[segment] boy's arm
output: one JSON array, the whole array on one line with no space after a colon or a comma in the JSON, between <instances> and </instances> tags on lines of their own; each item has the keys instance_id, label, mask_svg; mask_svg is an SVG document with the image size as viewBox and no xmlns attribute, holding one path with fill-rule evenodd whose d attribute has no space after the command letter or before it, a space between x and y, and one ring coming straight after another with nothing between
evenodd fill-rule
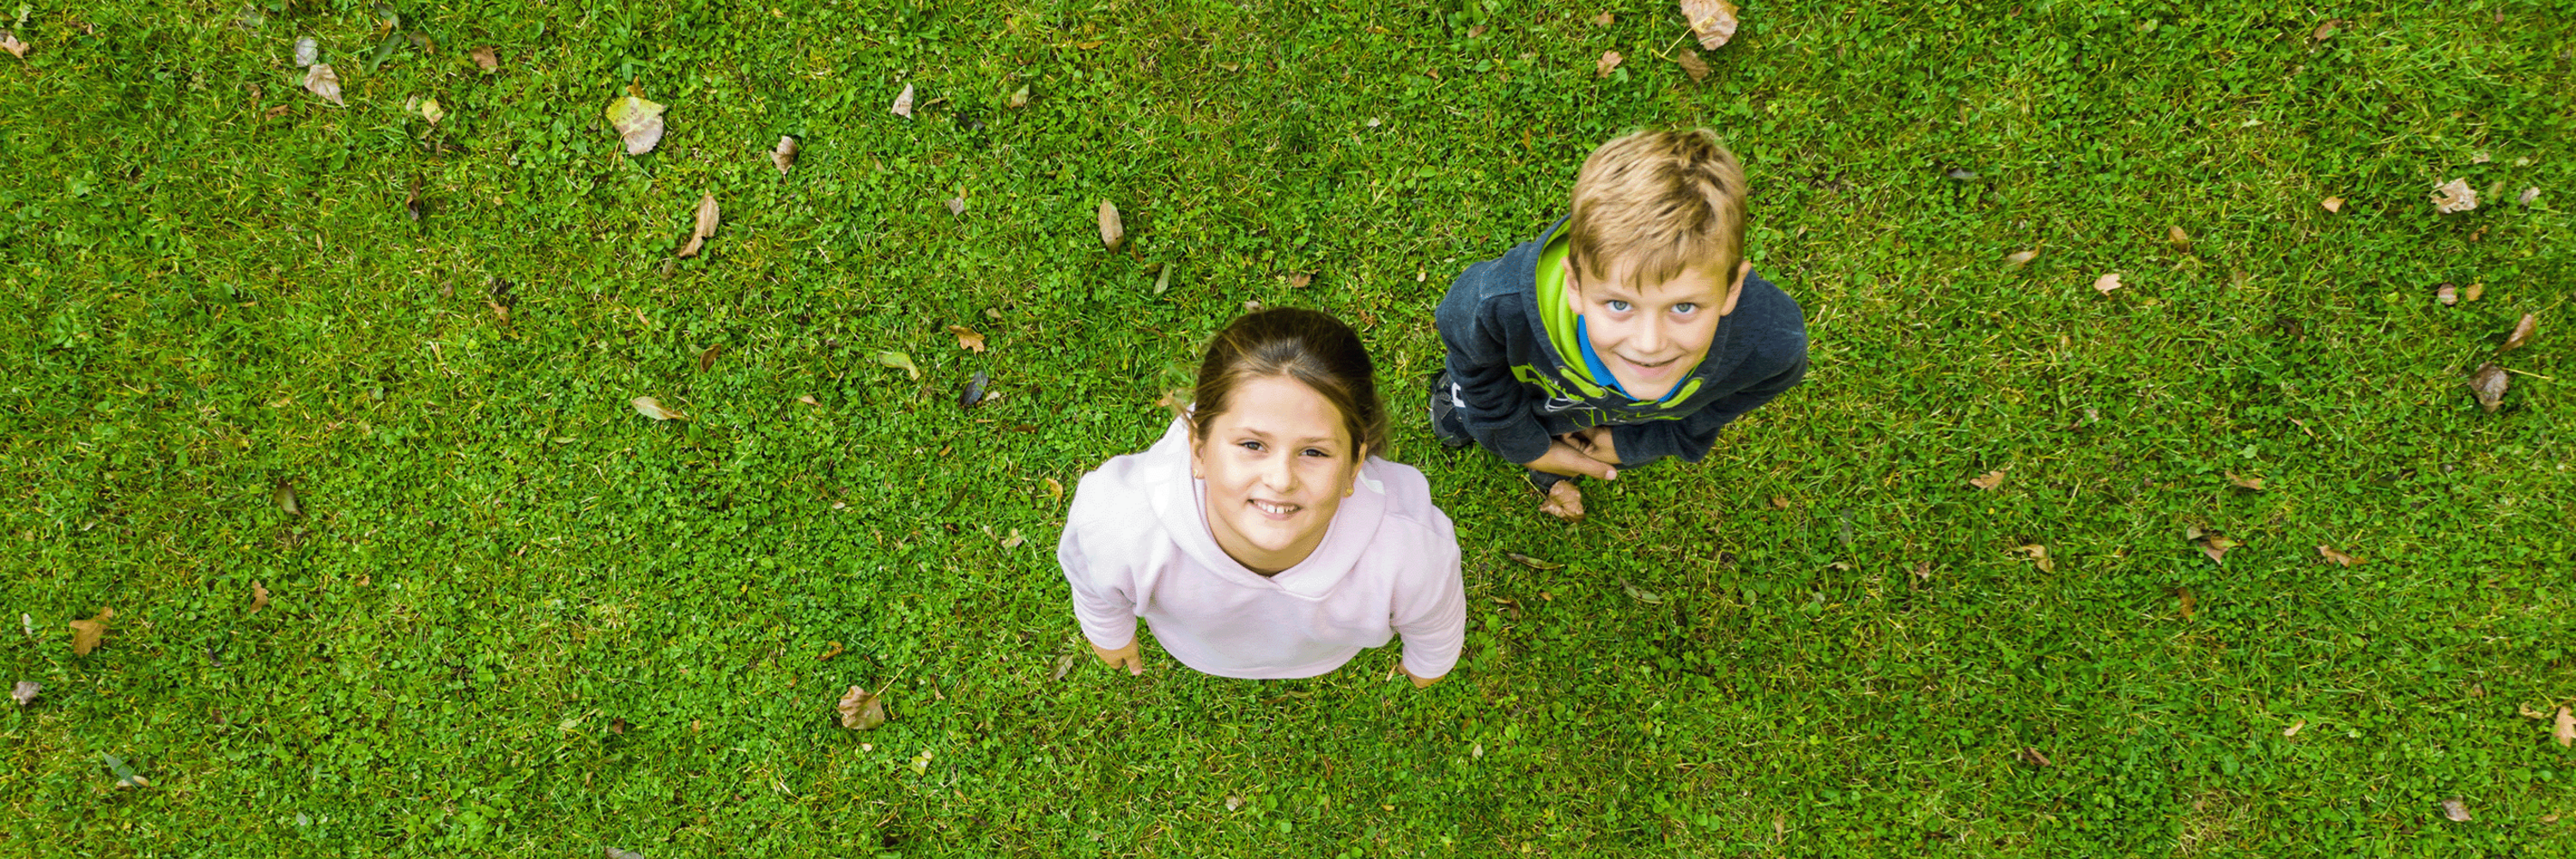
<instances>
[{"instance_id":1,"label":"boy's arm","mask_svg":"<svg viewBox=\"0 0 2576 859\"><path fill-rule=\"evenodd\" d=\"M1764 404L1800 383L1808 365L1802 353L1791 366L1749 387L1713 401L1682 419L1613 426L1612 441L1622 467L1634 467L1666 457L1677 457L1695 464L1707 455L1722 428L1736 418Z\"/></svg>"},{"instance_id":2,"label":"boy's arm","mask_svg":"<svg viewBox=\"0 0 2576 859\"><path fill-rule=\"evenodd\" d=\"M1533 412L1526 387L1513 375L1505 342L1495 320L1485 317L1470 279L1478 274L1473 266L1454 283L1436 311L1435 322L1445 346L1445 364L1459 400L1456 411L1471 436L1484 447L1512 463L1531 463L1548 453L1551 439ZM1438 391L1435 395L1450 396L1450 391Z\"/></svg>"}]
</instances>

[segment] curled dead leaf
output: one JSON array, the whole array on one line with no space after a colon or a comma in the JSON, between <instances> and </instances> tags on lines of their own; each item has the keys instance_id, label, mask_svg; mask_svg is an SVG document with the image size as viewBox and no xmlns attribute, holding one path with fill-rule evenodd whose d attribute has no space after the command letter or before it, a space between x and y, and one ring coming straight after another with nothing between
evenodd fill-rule
<instances>
[{"instance_id":1,"label":"curled dead leaf","mask_svg":"<svg viewBox=\"0 0 2576 859\"><path fill-rule=\"evenodd\" d=\"M844 646L839 641L829 641L825 650L817 654L816 659L826 661L846 652Z\"/></svg>"},{"instance_id":2,"label":"curled dead leaf","mask_svg":"<svg viewBox=\"0 0 2576 859\"><path fill-rule=\"evenodd\" d=\"M302 85L310 92L335 105L344 105L339 78L329 64L317 63L309 68Z\"/></svg>"},{"instance_id":3,"label":"curled dead leaf","mask_svg":"<svg viewBox=\"0 0 2576 859\"><path fill-rule=\"evenodd\" d=\"M958 338L959 347L981 354L986 348L984 335L964 326L950 325L946 329Z\"/></svg>"},{"instance_id":4,"label":"curled dead leaf","mask_svg":"<svg viewBox=\"0 0 2576 859\"><path fill-rule=\"evenodd\" d=\"M948 209L953 216L962 216L967 204L962 194L943 201L943 205Z\"/></svg>"},{"instance_id":5,"label":"curled dead leaf","mask_svg":"<svg viewBox=\"0 0 2576 859\"><path fill-rule=\"evenodd\" d=\"M2503 369L2491 362L2481 365L2472 375L2469 384L2478 403L2485 412L2492 413L2498 411L2509 386L2509 377Z\"/></svg>"},{"instance_id":6,"label":"curled dead leaf","mask_svg":"<svg viewBox=\"0 0 2576 859\"><path fill-rule=\"evenodd\" d=\"M863 731L879 728L888 721L889 717L883 701L879 695L869 693L854 684L839 701L836 708L840 714L840 724L845 728Z\"/></svg>"},{"instance_id":7,"label":"curled dead leaf","mask_svg":"<svg viewBox=\"0 0 2576 859\"><path fill-rule=\"evenodd\" d=\"M2461 302L2466 303L2475 302L2482 297L2484 289L2483 282L2474 282L2461 289L2460 294Z\"/></svg>"},{"instance_id":8,"label":"curled dead leaf","mask_svg":"<svg viewBox=\"0 0 2576 859\"><path fill-rule=\"evenodd\" d=\"M2178 249L2187 250L2191 243L2190 235L2178 225L2169 225L2167 236L2168 243Z\"/></svg>"},{"instance_id":9,"label":"curled dead leaf","mask_svg":"<svg viewBox=\"0 0 2576 859\"><path fill-rule=\"evenodd\" d=\"M1678 49L1675 55L1675 62L1695 81L1704 80L1713 70L1698 54L1694 49L1685 46Z\"/></svg>"},{"instance_id":10,"label":"curled dead leaf","mask_svg":"<svg viewBox=\"0 0 2576 859\"><path fill-rule=\"evenodd\" d=\"M990 380L986 371L976 370L961 390L957 401L961 408L972 408L986 399Z\"/></svg>"},{"instance_id":11,"label":"curled dead leaf","mask_svg":"<svg viewBox=\"0 0 2576 859\"><path fill-rule=\"evenodd\" d=\"M2472 210L2477 207L2477 192L2462 179L2454 179L2438 186L2430 196L2437 213L2446 214Z\"/></svg>"},{"instance_id":12,"label":"curled dead leaf","mask_svg":"<svg viewBox=\"0 0 2576 859\"><path fill-rule=\"evenodd\" d=\"M642 98L638 92L613 100L605 112L605 118L620 135L625 153L630 156L648 153L657 146L665 131L663 115L667 106Z\"/></svg>"},{"instance_id":13,"label":"curled dead leaf","mask_svg":"<svg viewBox=\"0 0 2576 859\"><path fill-rule=\"evenodd\" d=\"M2564 748L2576 744L2576 712L2571 712L2571 708L2563 706L2556 711L2553 730L2553 739Z\"/></svg>"},{"instance_id":14,"label":"curled dead leaf","mask_svg":"<svg viewBox=\"0 0 2576 859\"><path fill-rule=\"evenodd\" d=\"M289 481L280 481L272 492L272 502L282 512L290 516L300 516L301 512L298 497Z\"/></svg>"},{"instance_id":15,"label":"curled dead leaf","mask_svg":"<svg viewBox=\"0 0 2576 859\"><path fill-rule=\"evenodd\" d=\"M2015 758L2026 764L2036 767L2047 767L2052 765L2050 758L2042 752L2034 747L2026 747L2015 754Z\"/></svg>"},{"instance_id":16,"label":"curled dead leaf","mask_svg":"<svg viewBox=\"0 0 2576 859\"><path fill-rule=\"evenodd\" d=\"M15 704L21 707L27 706L41 691L42 685L33 681L20 680L14 683L11 696Z\"/></svg>"},{"instance_id":17,"label":"curled dead leaf","mask_svg":"<svg viewBox=\"0 0 2576 859\"><path fill-rule=\"evenodd\" d=\"M2046 573L2053 573L2054 569L2053 561L2046 547L2041 544L2028 544L2016 548L2015 551L2022 553L2030 557L2041 572Z\"/></svg>"},{"instance_id":18,"label":"curled dead leaf","mask_svg":"<svg viewBox=\"0 0 2576 859\"><path fill-rule=\"evenodd\" d=\"M639 396L631 401L632 406L643 416L657 421L688 420L686 416L659 403L657 399L649 396Z\"/></svg>"},{"instance_id":19,"label":"curled dead leaf","mask_svg":"<svg viewBox=\"0 0 2576 859\"><path fill-rule=\"evenodd\" d=\"M720 223L720 208L712 193L705 193L695 209L692 233L687 243L675 256L682 258L692 257L700 252L706 239L713 235Z\"/></svg>"},{"instance_id":20,"label":"curled dead leaf","mask_svg":"<svg viewBox=\"0 0 2576 859\"><path fill-rule=\"evenodd\" d=\"M2258 476L2250 478L2242 477L2230 471L2224 471L2223 474L2230 485L2239 488L2256 491L2264 490L2264 480Z\"/></svg>"},{"instance_id":21,"label":"curled dead leaf","mask_svg":"<svg viewBox=\"0 0 2576 859\"><path fill-rule=\"evenodd\" d=\"M1048 489L1050 500L1061 500L1063 493L1062 484L1053 478L1042 478L1044 484Z\"/></svg>"},{"instance_id":22,"label":"curled dead leaf","mask_svg":"<svg viewBox=\"0 0 2576 859\"><path fill-rule=\"evenodd\" d=\"M1590 19L1591 24L1597 27L1606 27L1615 23L1616 17L1613 12L1605 11Z\"/></svg>"},{"instance_id":23,"label":"curled dead leaf","mask_svg":"<svg viewBox=\"0 0 2576 859\"><path fill-rule=\"evenodd\" d=\"M423 101L419 106L419 111L424 120L433 126L439 123L446 115L442 107L436 99L430 98Z\"/></svg>"},{"instance_id":24,"label":"curled dead leaf","mask_svg":"<svg viewBox=\"0 0 2576 859\"><path fill-rule=\"evenodd\" d=\"M1604 52L1596 63L1596 78L1606 78L1614 72L1624 59L1621 54L1614 50Z\"/></svg>"},{"instance_id":25,"label":"curled dead leaf","mask_svg":"<svg viewBox=\"0 0 2576 859\"><path fill-rule=\"evenodd\" d=\"M1288 288L1295 289L1305 288L1311 284L1315 275L1309 272L1293 272L1287 276L1286 284Z\"/></svg>"},{"instance_id":26,"label":"curled dead leaf","mask_svg":"<svg viewBox=\"0 0 2576 859\"><path fill-rule=\"evenodd\" d=\"M870 360L884 367L905 370L909 377L916 380L920 378L921 371L908 354L900 351L886 350L873 353Z\"/></svg>"},{"instance_id":27,"label":"curled dead leaf","mask_svg":"<svg viewBox=\"0 0 2576 859\"><path fill-rule=\"evenodd\" d=\"M2192 543L2206 556L2216 563L2223 563L2223 557L2228 551L2241 545L2239 541L2215 532L2207 532L2193 538Z\"/></svg>"},{"instance_id":28,"label":"curled dead leaf","mask_svg":"<svg viewBox=\"0 0 2576 859\"><path fill-rule=\"evenodd\" d=\"M1547 561L1517 552L1507 552L1507 558L1530 568L1544 571L1561 569L1565 565L1561 563Z\"/></svg>"},{"instance_id":29,"label":"curled dead leaf","mask_svg":"<svg viewBox=\"0 0 2576 859\"><path fill-rule=\"evenodd\" d=\"M2345 202L2343 198L2331 196L2322 200L2320 205L2330 213L2339 213Z\"/></svg>"},{"instance_id":30,"label":"curled dead leaf","mask_svg":"<svg viewBox=\"0 0 2576 859\"><path fill-rule=\"evenodd\" d=\"M1240 795L1229 794L1224 800L1224 804L1227 811L1235 811L1242 807L1244 800Z\"/></svg>"},{"instance_id":31,"label":"curled dead leaf","mask_svg":"<svg viewBox=\"0 0 2576 859\"><path fill-rule=\"evenodd\" d=\"M296 66L300 68L308 68L319 61L318 44L314 38L304 37L298 39L293 45L293 59ZM4 33L0 37L5 37Z\"/></svg>"},{"instance_id":32,"label":"curled dead leaf","mask_svg":"<svg viewBox=\"0 0 2576 859\"><path fill-rule=\"evenodd\" d=\"M770 156L773 164L782 176L786 175L797 159L801 148L800 142L795 137L782 135Z\"/></svg>"},{"instance_id":33,"label":"curled dead leaf","mask_svg":"<svg viewBox=\"0 0 2576 859\"><path fill-rule=\"evenodd\" d=\"M2327 19L2319 24L2312 32L2311 40L2321 42L2331 37L2343 23L2338 19Z\"/></svg>"},{"instance_id":34,"label":"curled dead leaf","mask_svg":"<svg viewBox=\"0 0 2576 859\"><path fill-rule=\"evenodd\" d=\"M469 55L473 62L482 70L488 72L498 70L498 61L495 46L483 45L470 49Z\"/></svg>"},{"instance_id":35,"label":"curled dead leaf","mask_svg":"<svg viewBox=\"0 0 2576 859\"><path fill-rule=\"evenodd\" d=\"M252 603L249 612L255 614L269 606L271 595L262 582L254 580L252 591Z\"/></svg>"},{"instance_id":36,"label":"curled dead leaf","mask_svg":"<svg viewBox=\"0 0 2576 859\"><path fill-rule=\"evenodd\" d=\"M802 395L797 398L798 402L811 406L819 406L819 402L811 395Z\"/></svg>"},{"instance_id":37,"label":"curled dead leaf","mask_svg":"<svg viewBox=\"0 0 2576 859\"><path fill-rule=\"evenodd\" d=\"M2187 621L2192 619L2196 610L2196 595L2188 588L2180 588L2178 592L2178 612L2181 619Z\"/></svg>"},{"instance_id":38,"label":"curled dead leaf","mask_svg":"<svg viewBox=\"0 0 2576 859\"><path fill-rule=\"evenodd\" d=\"M2517 196L2517 205L2529 206L2539 198L2541 191L2537 186L2529 186Z\"/></svg>"},{"instance_id":39,"label":"curled dead leaf","mask_svg":"<svg viewBox=\"0 0 2576 859\"><path fill-rule=\"evenodd\" d=\"M1788 497L1779 495L1774 495L1769 497L1768 502L1771 507L1775 509L1784 510L1789 509L1792 503Z\"/></svg>"},{"instance_id":40,"label":"curled dead leaf","mask_svg":"<svg viewBox=\"0 0 2576 859\"><path fill-rule=\"evenodd\" d=\"M102 607L91 619L69 621L68 625L73 633L72 647L76 656L86 656L96 649L107 627L107 623L115 614L111 608Z\"/></svg>"},{"instance_id":41,"label":"curled dead leaf","mask_svg":"<svg viewBox=\"0 0 2576 859\"><path fill-rule=\"evenodd\" d=\"M1740 28L1739 7L1726 0L1679 0L1679 10L1688 22L1702 49L1713 50L1728 43Z\"/></svg>"},{"instance_id":42,"label":"curled dead leaf","mask_svg":"<svg viewBox=\"0 0 2576 859\"><path fill-rule=\"evenodd\" d=\"M700 373L710 370L713 364L723 351L721 345L711 345L700 353L698 364Z\"/></svg>"},{"instance_id":43,"label":"curled dead leaf","mask_svg":"<svg viewBox=\"0 0 2576 859\"><path fill-rule=\"evenodd\" d=\"M1078 663L1078 654L1067 653L1062 655L1057 659L1050 679L1059 682L1065 678Z\"/></svg>"},{"instance_id":44,"label":"curled dead leaf","mask_svg":"<svg viewBox=\"0 0 2576 859\"><path fill-rule=\"evenodd\" d=\"M2346 567L2350 567L2358 563L2358 559L2353 556L2337 550L2325 544L2320 544L2316 547L2324 561Z\"/></svg>"},{"instance_id":45,"label":"curled dead leaf","mask_svg":"<svg viewBox=\"0 0 2576 859\"><path fill-rule=\"evenodd\" d=\"M1012 109L1024 108L1029 102L1031 97L1031 86L1024 84L1010 95L1006 102L1006 106Z\"/></svg>"},{"instance_id":46,"label":"curled dead leaf","mask_svg":"<svg viewBox=\"0 0 2576 859\"><path fill-rule=\"evenodd\" d=\"M2502 350L2520 349L2527 344L2536 332L2536 314L2526 313L2519 320L2503 344Z\"/></svg>"},{"instance_id":47,"label":"curled dead leaf","mask_svg":"<svg viewBox=\"0 0 2576 859\"><path fill-rule=\"evenodd\" d=\"M2456 288L2453 284L2446 282L2437 286L2436 295L2437 301L2444 306L2452 306L2458 303L2458 293Z\"/></svg>"},{"instance_id":48,"label":"curled dead leaf","mask_svg":"<svg viewBox=\"0 0 2576 859\"><path fill-rule=\"evenodd\" d=\"M2024 267L2034 260L2040 253L2035 248L2014 253L2007 256L2006 261L2009 267L2016 269Z\"/></svg>"},{"instance_id":49,"label":"curled dead leaf","mask_svg":"<svg viewBox=\"0 0 2576 859\"><path fill-rule=\"evenodd\" d=\"M2304 719L2299 719L2292 725L2284 729L2280 734L2285 737L2295 737L2307 724Z\"/></svg>"},{"instance_id":50,"label":"curled dead leaf","mask_svg":"<svg viewBox=\"0 0 2576 859\"><path fill-rule=\"evenodd\" d=\"M1098 224L1101 239L1108 250L1115 251L1122 245L1125 239L1125 232L1119 211L1111 201L1103 198L1098 208Z\"/></svg>"},{"instance_id":51,"label":"curled dead leaf","mask_svg":"<svg viewBox=\"0 0 2576 859\"><path fill-rule=\"evenodd\" d=\"M2093 288L2102 294L2107 295L2122 287L2121 276L2117 271L2101 275L2093 284Z\"/></svg>"},{"instance_id":52,"label":"curled dead leaf","mask_svg":"<svg viewBox=\"0 0 2576 859\"><path fill-rule=\"evenodd\" d=\"M1981 491L1994 489L2001 484L2009 468L2009 464L1977 477L1971 478L1967 481L1969 485Z\"/></svg>"},{"instance_id":53,"label":"curled dead leaf","mask_svg":"<svg viewBox=\"0 0 2576 859\"><path fill-rule=\"evenodd\" d=\"M911 83L907 83L905 87L890 106L890 111L896 115L911 119L913 113L915 88Z\"/></svg>"},{"instance_id":54,"label":"curled dead leaf","mask_svg":"<svg viewBox=\"0 0 2576 859\"><path fill-rule=\"evenodd\" d=\"M2441 805L2445 818L2451 821L2463 823L2472 822L2473 818L2467 809L2463 800L2458 797L2449 797L2441 801Z\"/></svg>"}]
</instances>

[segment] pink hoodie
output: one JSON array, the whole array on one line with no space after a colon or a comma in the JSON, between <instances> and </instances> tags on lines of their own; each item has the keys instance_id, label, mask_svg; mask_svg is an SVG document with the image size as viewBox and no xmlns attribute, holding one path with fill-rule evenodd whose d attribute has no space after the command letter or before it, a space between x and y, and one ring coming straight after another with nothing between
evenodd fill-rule
<instances>
[{"instance_id":1,"label":"pink hoodie","mask_svg":"<svg viewBox=\"0 0 2576 859\"><path fill-rule=\"evenodd\" d=\"M1299 678L1325 674L1399 633L1405 638L1404 667L1417 677L1442 677L1455 665L1463 643L1465 616L1460 555L1450 521L1431 501L1426 480L1417 469L1372 457L1361 466L1355 493L1342 501L1321 543L1306 560L1271 577L1258 576L1218 547L1205 520L1202 482L1191 476L1187 428L1179 420L1145 453L1117 456L1081 479L1057 550L1084 633L1093 645L1112 650L1134 641L1136 618L1145 618L1161 646L1178 661L1206 674L1245 679Z\"/></svg>"}]
</instances>

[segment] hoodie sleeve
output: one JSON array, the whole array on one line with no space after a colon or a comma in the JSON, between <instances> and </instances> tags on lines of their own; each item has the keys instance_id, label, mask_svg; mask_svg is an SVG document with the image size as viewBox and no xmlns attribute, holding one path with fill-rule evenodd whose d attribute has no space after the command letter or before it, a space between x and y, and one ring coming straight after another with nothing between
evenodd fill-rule
<instances>
[{"instance_id":1,"label":"hoodie sleeve","mask_svg":"<svg viewBox=\"0 0 2576 859\"><path fill-rule=\"evenodd\" d=\"M1667 457L1676 457L1695 464L1711 450L1721 429L1736 418L1764 404L1801 382L1808 364L1802 352L1789 367L1753 385L1713 401L1681 419L1615 426L1612 430L1614 445L1623 467L1635 467Z\"/></svg>"},{"instance_id":2,"label":"hoodie sleeve","mask_svg":"<svg viewBox=\"0 0 2576 859\"><path fill-rule=\"evenodd\" d=\"M1450 522L1441 516L1419 559L1421 573L1416 585L1398 595L1393 626L1403 640L1403 667L1414 676L1427 679L1444 676L1453 669L1462 651L1466 617L1460 554Z\"/></svg>"},{"instance_id":3,"label":"hoodie sleeve","mask_svg":"<svg viewBox=\"0 0 2576 859\"><path fill-rule=\"evenodd\" d=\"M1478 286L1489 277L1499 276L1502 260L1492 260L1472 266L1455 280L1435 313L1435 322L1445 347L1445 365L1459 398L1457 413L1471 436L1482 446L1513 463L1529 463L1548 451L1551 439L1533 410L1528 389L1513 373L1505 339L1516 319L1498 319L1487 305L1500 303L1504 297L1484 298Z\"/></svg>"},{"instance_id":4,"label":"hoodie sleeve","mask_svg":"<svg viewBox=\"0 0 2576 859\"><path fill-rule=\"evenodd\" d=\"M1088 641L1096 647L1114 650L1134 642L1136 624L1134 578L1124 566L1108 559L1096 562L1084 552L1082 543L1089 517L1084 514L1077 489L1077 501L1059 542L1057 558L1070 587L1074 612Z\"/></svg>"}]
</instances>

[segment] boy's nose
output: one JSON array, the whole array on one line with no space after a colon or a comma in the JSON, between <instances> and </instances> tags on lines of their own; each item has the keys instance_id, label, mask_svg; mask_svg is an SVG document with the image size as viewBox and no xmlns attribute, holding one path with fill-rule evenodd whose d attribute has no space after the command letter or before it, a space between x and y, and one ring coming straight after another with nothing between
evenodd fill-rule
<instances>
[{"instance_id":1,"label":"boy's nose","mask_svg":"<svg viewBox=\"0 0 2576 859\"><path fill-rule=\"evenodd\" d=\"M1650 320L1639 327L1633 339L1636 345L1636 351L1646 355L1653 355L1660 352L1665 342L1669 339L1660 320Z\"/></svg>"}]
</instances>

